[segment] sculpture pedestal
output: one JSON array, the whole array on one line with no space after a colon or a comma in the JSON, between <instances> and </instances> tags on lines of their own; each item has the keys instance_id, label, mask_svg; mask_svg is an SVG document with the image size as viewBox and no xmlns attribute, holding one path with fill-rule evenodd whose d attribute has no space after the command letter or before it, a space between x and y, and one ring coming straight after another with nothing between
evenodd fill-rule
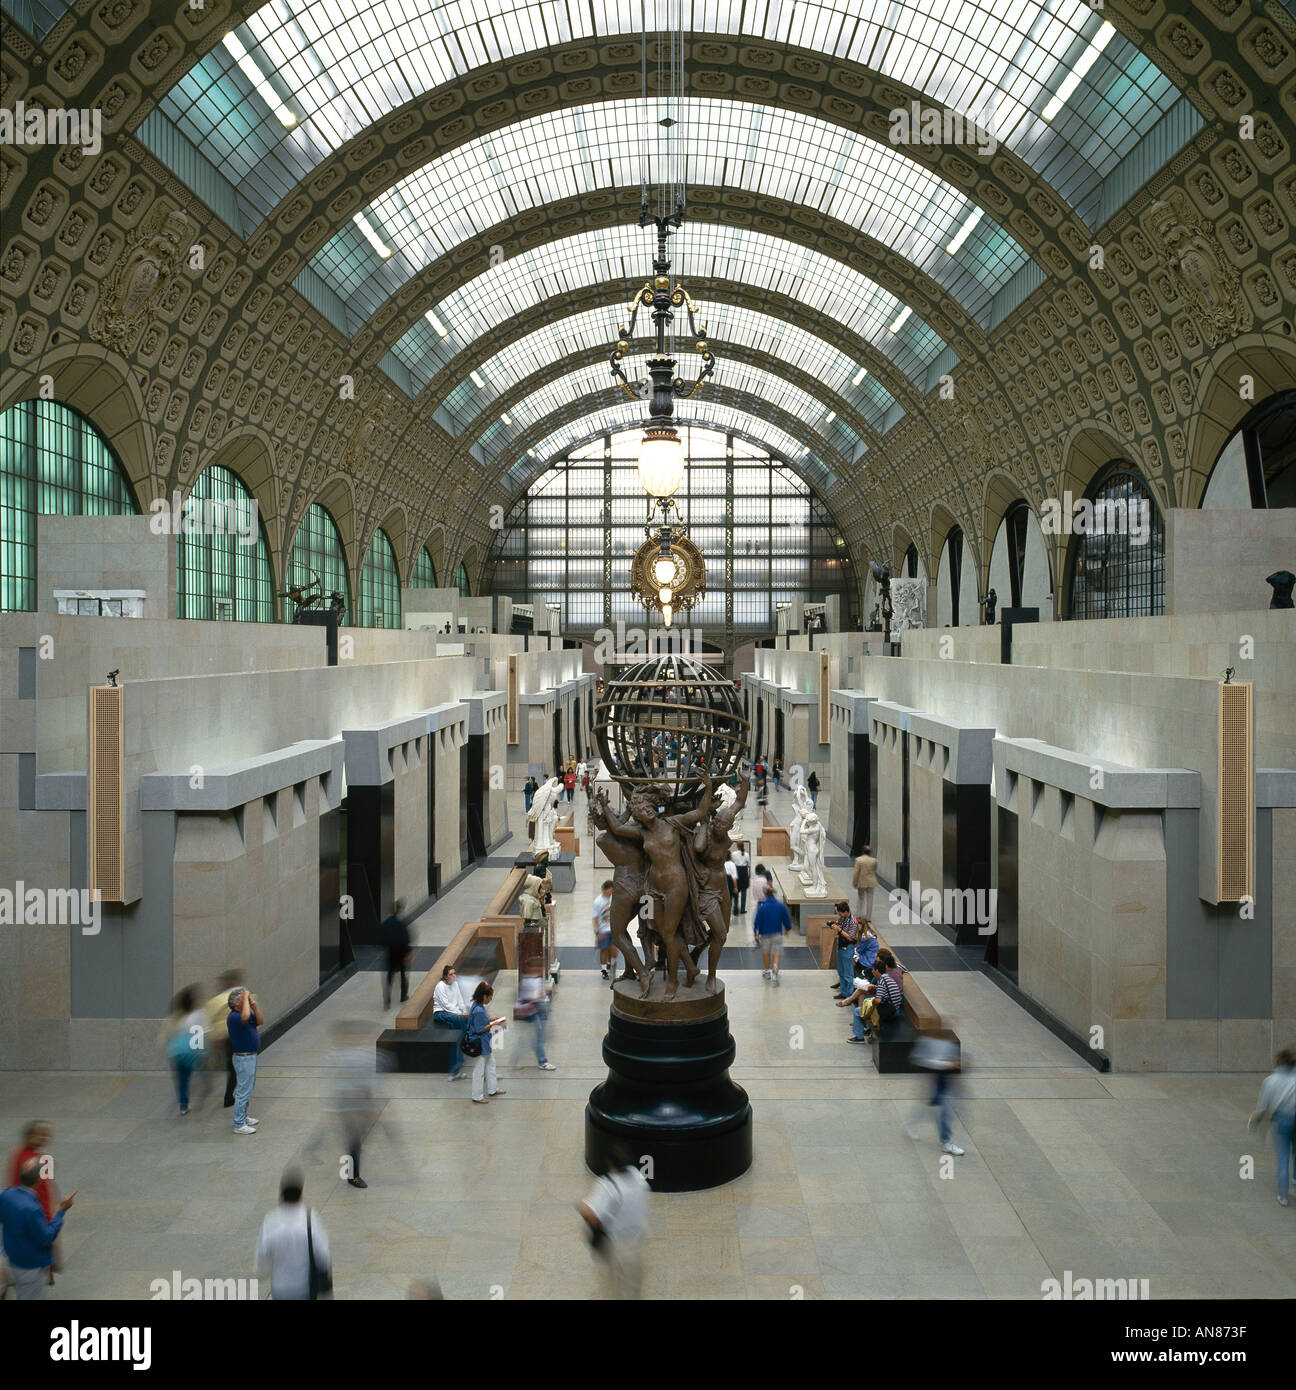
<instances>
[{"instance_id":1,"label":"sculpture pedestal","mask_svg":"<svg viewBox=\"0 0 1296 1390\"><path fill-rule=\"evenodd\" d=\"M705 993L702 973L692 988L680 988L674 1000L665 1001L663 977L656 974L649 998L643 1001L637 981L617 981L602 1055L609 1068L608 1079L591 1093L586 1109L585 1154L587 1165L598 1174L605 1171L604 1157L612 1143L622 1142L636 1159L652 1158L645 1171L653 1191L671 1192L703 1190L730 1181L749 1169L752 1159L752 1110L746 1093L727 1074L737 1052L729 1028L722 980L715 994Z\"/></svg>"}]
</instances>

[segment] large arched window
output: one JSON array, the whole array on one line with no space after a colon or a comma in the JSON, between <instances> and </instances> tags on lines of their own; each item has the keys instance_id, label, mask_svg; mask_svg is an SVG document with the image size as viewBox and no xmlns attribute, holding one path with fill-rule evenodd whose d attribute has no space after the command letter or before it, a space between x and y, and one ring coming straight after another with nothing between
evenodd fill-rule
<instances>
[{"instance_id":1,"label":"large arched window","mask_svg":"<svg viewBox=\"0 0 1296 1390\"><path fill-rule=\"evenodd\" d=\"M139 512L128 478L107 441L92 424L73 409L56 401L31 400L18 403L0 414L0 611L31 611L36 609L37 515L127 515Z\"/></svg>"},{"instance_id":2,"label":"large arched window","mask_svg":"<svg viewBox=\"0 0 1296 1390\"><path fill-rule=\"evenodd\" d=\"M910 578L919 578L919 557L916 545L911 542L907 548L903 560L903 577Z\"/></svg>"},{"instance_id":3,"label":"large arched window","mask_svg":"<svg viewBox=\"0 0 1296 1390\"><path fill-rule=\"evenodd\" d=\"M425 546L419 548L412 567L408 587L415 588L437 588L437 580L435 567L430 554Z\"/></svg>"},{"instance_id":4,"label":"large arched window","mask_svg":"<svg viewBox=\"0 0 1296 1390\"><path fill-rule=\"evenodd\" d=\"M840 595L843 629L858 627L859 592L844 540L829 510L802 475L763 445L706 424L679 424L688 464L677 498L681 516L706 563L706 592L681 625L700 629L718 647L773 634L778 606L799 598L816 603ZM563 632L586 635L622 621L629 629L646 625L645 608L629 587L632 556L643 543L650 509L637 469L642 429L609 431L573 448L538 476L514 505L482 576L479 591L534 605L540 621L546 604L560 605Z\"/></svg>"},{"instance_id":5,"label":"large arched window","mask_svg":"<svg viewBox=\"0 0 1296 1390\"><path fill-rule=\"evenodd\" d=\"M183 509L194 529L181 529L177 537L177 616L205 620L275 621L273 580L268 548L255 500L236 473L218 464L212 464L198 477Z\"/></svg>"},{"instance_id":6,"label":"large arched window","mask_svg":"<svg viewBox=\"0 0 1296 1390\"><path fill-rule=\"evenodd\" d=\"M988 585L995 593L998 610L1021 607L1038 609L1041 621L1050 621L1053 616L1053 587L1048 553L1041 526L1028 502L1019 498L1008 506L996 532L991 550Z\"/></svg>"},{"instance_id":7,"label":"large arched window","mask_svg":"<svg viewBox=\"0 0 1296 1390\"><path fill-rule=\"evenodd\" d=\"M978 616L975 574L966 553L966 542L962 527L955 525L947 533L938 570L936 601L936 625L941 627L975 623Z\"/></svg>"},{"instance_id":8,"label":"large arched window","mask_svg":"<svg viewBox=\"0 0 1296 1390\"><path fill-rule=\"evenodd\" d=\"M1067 564L1068 590L1067 618L1076 619L1151 616L1165 613L1164 530L1160 511L1142 479L1119 461L1098 475L1083 497L1089 508L1077 503L1069 520L1072 531Z\"/></svg>"},{"instance_id":9,"label":"large arched window","mask_svg":"<svg viewBox=\"0 0 1296 1390\"><path fill-rule=\"evenodd\" d=\"M399 628L401 623L400 584L394 550L384 530L380 527L375 533L365 557L358 590L357 625L368 627Z\"/></svg>"},{"instance_id":10,"label":"large arched window","mask_svg":"<svg viewBox=\"0 0 1296 1390\"><path fill-rule=\"evenodd\" d=\"M1251 410L1224 446L1214 466L1201 504L1202 508L1283 508L1296 506L1296 390L1289 390L1271 397Z\"/></svg>"},{"instance_id":11,"label":"large arched window","mask_svg":"<svg viewBox=\"0 0 1296 1390\"><path fill-rule=\"evenodd\" d=\"M294 541L287 585L310 586L317 578L321 584L326 603L329 593L336 591L342 595L345 605L341 620L344 625L350 621L351 603L344 548L337 526L328 510L319 504L311 504L300 524ZM291 621L293 604L286 600L286 615Z\"/></svg>"},{"instance_id":12,"label":"large arched window","mask_svg":"<svg viewBox=\"0 0 1296 1390\"><path fill-rule=\"evenodd\" d=\"M461 562L457 567L455 580L459 593L461 597L469 597L471 592L468 574L465 563Z\"/></svg>"}]
</instances>

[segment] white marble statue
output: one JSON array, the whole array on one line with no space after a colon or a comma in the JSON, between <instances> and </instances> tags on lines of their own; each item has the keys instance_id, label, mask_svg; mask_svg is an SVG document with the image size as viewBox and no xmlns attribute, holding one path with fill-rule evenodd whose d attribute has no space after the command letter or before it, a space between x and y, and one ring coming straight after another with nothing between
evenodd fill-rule
<instances>
[{"instance_id":1,"label":"white marble statue","mask_svg":"<svg viewBox=\"0 0 1296 1390\"><path fill-rule=\"evenodd\" d=\"M803 823L801 846L804 856L804 867L799 874L800 881L805 886L807 897L818 898L827 896L828 891L824 869L825 835L823 824L812 810Z\"/></svg>"},{"instance_id":2,"label":"white marble statue","mask_svg":"<svg viewBox=\"0 0 1296 1390\"><path fill-rule=\"evenodd\" d=\"M542 784L533 796L531 808L527 815L527 821L534 825L532 848L534 852L547 852L551 855L561 854L561 848L556 841L555 834L559 813L559 802L563 792L562 778L552 777Z\"/></svg>"},{"instance_id":3,"label":"white marble statue","mask_svg":"<svg viewBox=\"0 0 1296 1390\"><path fill-rule=\"evenodd\" d=\"M792 850L792 857L788 868L793 872L799 872L805 868L803 841L804 833L804 823L807 816L813 813L813 803L809 792L803 784L798 783L793 790L793 810L788 826L790 846Z\"/></svg>"}]
</instances>

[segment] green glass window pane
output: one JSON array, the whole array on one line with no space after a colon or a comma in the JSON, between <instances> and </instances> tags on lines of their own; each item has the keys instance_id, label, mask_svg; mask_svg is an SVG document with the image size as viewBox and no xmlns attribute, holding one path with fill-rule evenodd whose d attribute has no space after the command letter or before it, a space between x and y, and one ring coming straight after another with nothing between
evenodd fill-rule
<instances>
[{"instance_id":1,"label":"green glass window pane","mask_svg":"<svg viewBox=\"0 0 1296 1390\"><path fill-rule=\"evenodd\" d=\"M380 527L376 532L364 560L358 593L357 626L396 628L401 627L400 584L394 551L385 532Z\"/></svg>"},{"instance_id":2,"label":"green glass window pane","mask_svg":"<svg viewBox=\"0 0 1296 1390\"><path fill-rule=\"evenodd\" d=\"M330 513L319 504L311 504L300 524L294 541L287 585L311 586L318 579L326 599L331 592L339 592L344 602L341 625L349 625L351 612L350 590L344 549L339 531ZM292 617L292 604L285 598L285 616L289 621Z\"/></svg>"},{"instance_id":3,"label":"green glass window pane","mask_svg":"<svg viewBox=\"0 0 1296 1390\"><path fill-rule=\"evenodd\" d=\"M437 581L435 567L429 553L425 547L420 547L413 565L410 577L409 588L437 588Z\"/></svg>"},{"instance_id":4,"label":"green glass window pane","mask_svg":"<svg viewBox=\"0 0 1296 1390\"><path fill-rule=\"evenodd\" d=\"M23 401L0 414L0 611L30 611L36 608L36 519L37 515L130 515L139 512L128 478L108 443L91 424L71 408L56 401Z\"/></svg>"}]
</instances>

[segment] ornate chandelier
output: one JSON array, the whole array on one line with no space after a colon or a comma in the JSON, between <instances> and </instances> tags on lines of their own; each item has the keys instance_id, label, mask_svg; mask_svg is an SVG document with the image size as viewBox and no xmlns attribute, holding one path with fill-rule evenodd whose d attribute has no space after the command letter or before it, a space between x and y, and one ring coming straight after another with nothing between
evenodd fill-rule
<instances>
[{"instance_id":1,"label":"ornate chandelier","mask_svg":"<svg viewBox=\"0 0 1296 1390\"><path fill-rule=\"evenodd\" d=\"M664 513L662 525L645 525L645 541L634 554L631 567L631 589L650 612L660 612L665 627L670 627L676 614L687 612L706 594L706 568L701 552L688 536L682 524L670 524Z\"/></svg>"}]
</instances>

